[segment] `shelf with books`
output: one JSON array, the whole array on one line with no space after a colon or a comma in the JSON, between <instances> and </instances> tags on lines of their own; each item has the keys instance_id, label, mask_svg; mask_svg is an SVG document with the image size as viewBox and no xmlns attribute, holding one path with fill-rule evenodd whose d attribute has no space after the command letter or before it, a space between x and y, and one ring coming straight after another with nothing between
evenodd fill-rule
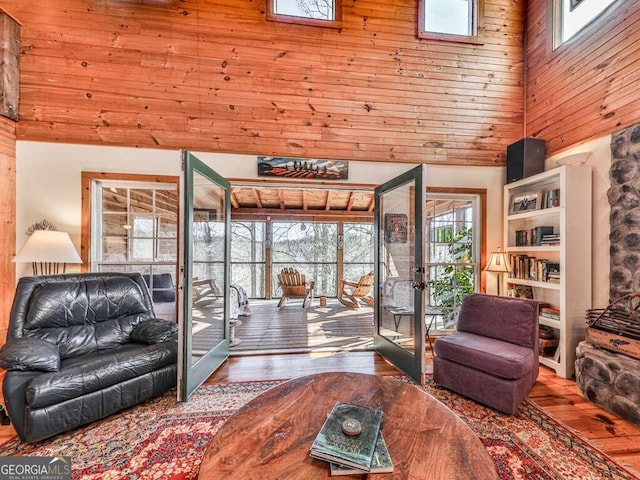
<instances>
[{"instance_id":1,"label":"shelf with books","mask_svg":"<svg viewBox=\"0 0 640 480\"><path fill-rule=\"evenodd\" d=\"M546 246L519 246L515 247L511 246L505 248L505 252L560 252L560 245L553 246L549 245L550 246L544 245Z\"/></svg>"},{"instance_id":2,"label":"shelf with books","mask_svg":"<svg viewBox=\"0 0 640 480\"><path fill-rule=\"evenodd\" d=\"M539 325L553 328L558 344L554 357L540 357L540 363L553 369L559 377L570 378L574 375L576 346L585 336L584 314L591 306L591 190L592 173L588 165L574 165L555 168L506 185L504 189L504 205L503 248L515 260L513 277L504 278L506 292L509 285L526 286L531 293L526 296L545 303L557 313L556 317L540 315ZM510 291L517 293L517 289L512 287ZM554 281L539 281L550 278Z\"/></svg>"},{"instance_id":3,"label":"shelf with books","mask_svg":"<svg viewBox=\"0 0 640 480\"><path fill-rule=\"evenodd\" d=\"M548 208L528 211L519 213L512 213L508 215L508 220L512 221L517 220L529 219L534 217L547 218L560 217L561 207L551 207L553 208Z\"/></svg>"}]
</instances>

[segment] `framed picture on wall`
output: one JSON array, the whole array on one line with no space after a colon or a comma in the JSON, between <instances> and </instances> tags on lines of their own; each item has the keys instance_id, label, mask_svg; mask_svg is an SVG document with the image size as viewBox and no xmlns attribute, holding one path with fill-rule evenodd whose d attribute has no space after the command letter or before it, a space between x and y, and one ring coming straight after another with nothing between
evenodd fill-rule
<instances>
[{"instance_id":1,"label":"framed picture on wall","mask_svg":"<svg viewBox=\"0 0 640 480\"><path fill-rule=\"evenodd\" d=\"M388 213L384 215L384 238L386 243L406 243L408 239L408 218L407 214L400 214Z\"/></svg>"}]
</instances>

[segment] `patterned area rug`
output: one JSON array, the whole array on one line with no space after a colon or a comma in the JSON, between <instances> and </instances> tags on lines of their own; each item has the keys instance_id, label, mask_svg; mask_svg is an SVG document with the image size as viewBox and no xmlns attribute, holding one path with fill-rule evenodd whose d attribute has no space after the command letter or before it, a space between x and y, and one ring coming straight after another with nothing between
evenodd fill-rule
<instances>
[{"instance_id":1,"label":"patterned area rug","mask_svg":"<svg viewBox=\"0 0 640 480\"><path fill-rule=\"evenodd\" d=\"M188 404L177 404L173 392L107 419L39 443L30 445L21 444L16 438L0 447L0 455L72 456L73 478L94 479L197 479L200 462L212 437L227 418L246 402L280 382L246 382L231 384L206 385L199 388ZM531 402L525 400L516 416L507 416L440 388L429 382L423 389L453 409L477 434L493 459L502 479L544 480L638 479L633 473L621 466L549 416Z\"/></svg>"}]
</instances>

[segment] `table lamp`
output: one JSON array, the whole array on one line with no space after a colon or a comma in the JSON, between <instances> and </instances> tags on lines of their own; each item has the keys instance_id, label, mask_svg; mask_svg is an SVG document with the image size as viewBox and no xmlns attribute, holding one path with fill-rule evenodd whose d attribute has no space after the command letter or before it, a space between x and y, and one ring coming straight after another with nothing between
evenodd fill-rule
<instances>
[{"instance_id":1,"label":"table lamp","mask_svg":"<svg viewBox=\"0 0 640 480\"><path fill-rule=\"evenodd\" d=\"M65 273L67 263L83 263L73 244L68 233L64 232L47 230L35 230L27 240L21 249L12 261L18 263L32 263L33 275L51 275L61 273Z\"/></svg>"},{"instance_id":2,"label":"table lamp","mask_svg":"<svg viewBox=\"0 0 640 480\"><path fill-rule=\"evenodd\" d=\"M506 252L502 252L499 248L498 251L491 252L486 266L483 270L489 272L497 273L498 282L498 286L497 290L499 296L500 294L500 288L502 272L503 273L512 271L507 257Z\"/></svg>"}]
</instances>

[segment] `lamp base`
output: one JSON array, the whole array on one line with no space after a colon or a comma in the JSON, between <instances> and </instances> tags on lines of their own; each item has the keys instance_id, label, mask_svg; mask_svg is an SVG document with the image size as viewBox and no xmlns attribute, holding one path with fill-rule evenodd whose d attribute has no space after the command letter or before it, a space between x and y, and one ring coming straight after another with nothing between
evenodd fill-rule
<instances>
[{"instance_id":1,"label":"lamp base","mask_svg":"<svg viewBox=\"0 0 640 480\"><path fill-rule=\"evenodd\" d=\"M66 263L44 262L32 262L33 275L36 276L54 275L66 273Z\"/></svg>"}]
</instances>

